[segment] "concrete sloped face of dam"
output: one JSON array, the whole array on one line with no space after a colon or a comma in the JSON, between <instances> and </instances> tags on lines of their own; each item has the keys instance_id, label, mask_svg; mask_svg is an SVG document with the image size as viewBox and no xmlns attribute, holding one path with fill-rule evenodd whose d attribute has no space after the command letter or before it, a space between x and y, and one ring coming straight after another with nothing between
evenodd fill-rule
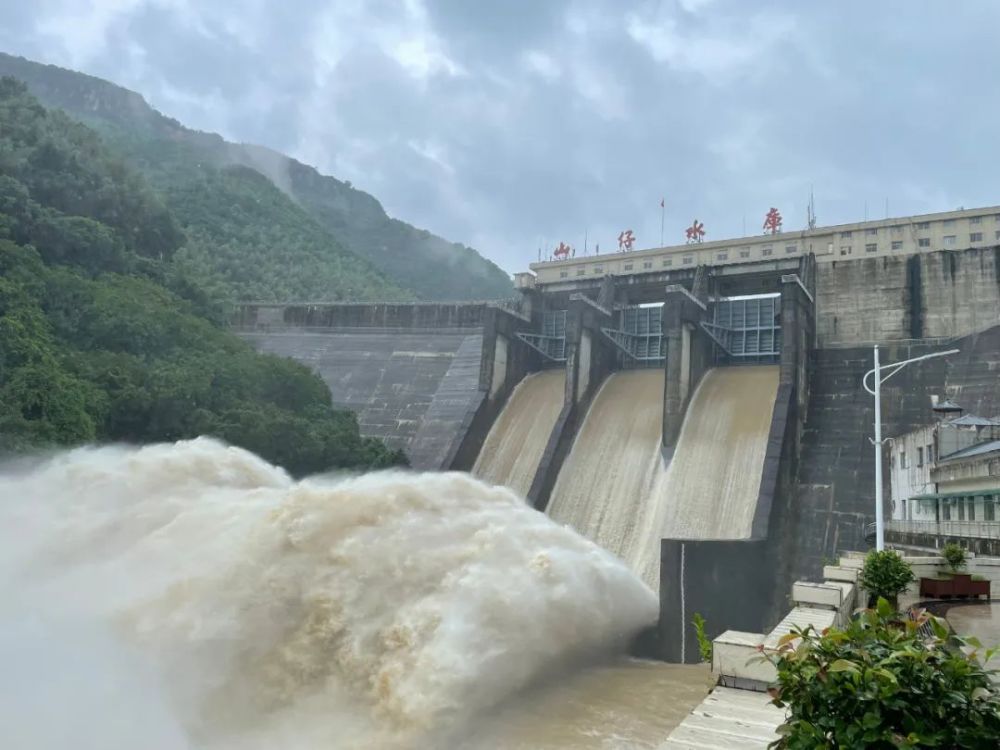
<instances>
[{"instance_id":1,"label":"concrete sloped face of dam","mask_svg":"<svg viewBox=\"0 0 1000 750\"><path fill-rule=\"evenodd\" d=\"M662 368L614 373L608 378L596 396L557 479L547 511L554 520L567 524L624 560L639 574L650 566L655 572L655 580L644 574L643 578L652 586L658 581L658 565L647 566L642 559L648 555L649 539L659 538L659 529L649 524L657 517L653 492L664 469L660 451L664 374Z\"/></svg>"},{"instance_id":2,"label":"concrete sloped face of dam","mask_svg":"<svg viewBox=\"0 0 1000 750\"><path fill-rule=\"evenodd\" d=\"M713 369L704 376L689 406L672 462L657 492L670 498L664 505L663 536L674 538L707 539L742 539L750 536L759 491L779 376L778 366L741 366Z\"/></svg>"},{"instance_id":3,"label":"concrete sloped face of dam","mask_svg":"<svg viewBox=\"0 0 1000 750\"><path fill-rule=\"evenodd\" d=\"M563 405L566 378L564 369L545 371L529 375L516 386L503 410L488 434L473 469L473 474L484 481L508 487L523 497L527 495L553 428Z\"/></svg>"},{"instance_id":4,"label":"concrete sloped face of dam","mask_svg":"<svg viewBox=\"0 0 1000 750\"><path fill-rule=\"evenodd\" d=\"M702 539L737 539L749 537L757 500L778 382L777 366L744 366L712 369L704 376L690 404L672 461L665 466L660 449L664 376L662 370L641 370L612 374L595 398L557 481L547 512L554 520L566 523L626 561L655 591L659 586L659 544L662 537Z\"/></svg>"}]
</instances>

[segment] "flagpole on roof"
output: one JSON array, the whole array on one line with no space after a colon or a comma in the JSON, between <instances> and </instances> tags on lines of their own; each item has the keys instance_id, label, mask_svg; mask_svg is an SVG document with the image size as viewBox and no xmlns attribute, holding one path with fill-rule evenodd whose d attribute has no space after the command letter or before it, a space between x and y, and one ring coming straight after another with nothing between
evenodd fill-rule
<instances>
[{"instance_id":1,"label":"flagpole on roof","mask_svg":"<svg viewBox=\"0 0 1000 750\"><path fill-rule=\"evenodd\" d=\"M661 226L660 247L663 247L664 243L664 227L665 205L665 198L661 198Z\"/></svg>"}]
</instances>

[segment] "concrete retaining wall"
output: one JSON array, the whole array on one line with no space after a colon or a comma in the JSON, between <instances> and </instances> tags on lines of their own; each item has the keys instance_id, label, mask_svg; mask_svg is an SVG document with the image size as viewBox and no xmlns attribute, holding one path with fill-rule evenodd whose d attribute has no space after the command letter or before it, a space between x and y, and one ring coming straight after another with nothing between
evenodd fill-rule
<instances>
[{"instance_id":1,"label":"concrete retaining wall","mask_svg":"<svg viewBox=\"0 0 1000 750\"><path fill-rule=\"evenodd\" d=\"M515 383L536 363L529 349L514 338L513 329L531 324L523 316L482 303L423 304L350 304L296 305L246 304L237 309L232 323L236 332L262 351L289 357L308 365L329 385L335 405L357 413L362 434L383 439L389 446L405 450L415 469L449 468L457 459L464 436L473 428L486 430ZM506 336L505 345L497 348L497 336ZM502 382L493 388L494 375L502 375ZM498 350L504 362L494 367Z\"/></svg>"},{"instance_id":2,"label":"concrete retaining wall","mask_svg":"<svg viewBox=\"0 0 1000 750\"><path fill-rule=\"evenodd\" d=\"M663 539L661 543L660 608L656 652L664 660L677 663L695 663L700 660L697 641L692 619L696 612L706 620L705 630L710 639L727 630L761 632L774 590L774 583L767 569L767 551L765 542L740 540L685 540Z\"/></svg>"},{"instance_id":3,"label":"concrete retaining wall","mask_svg":"<svg viewBox=\"0 0 1000 750\"><path fill-rule=\"evenodd\" d=\"M817 265L816 296L819 347L824 347L936 337L964 336L1000 322L1000 247L991 247L893 257L863 258Z\"/></svg>"}]
</instances>

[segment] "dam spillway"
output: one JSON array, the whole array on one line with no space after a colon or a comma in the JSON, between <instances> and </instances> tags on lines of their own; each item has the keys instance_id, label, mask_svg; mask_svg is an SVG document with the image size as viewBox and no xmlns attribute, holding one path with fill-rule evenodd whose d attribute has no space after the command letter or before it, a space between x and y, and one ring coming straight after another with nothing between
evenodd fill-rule
<instances>
[{"instance_id":1,"label":"dam spillway","mask_svg":"<svg viewBox=\"0 0 1000 750\"><path fill-rule=\"evenodd\" d=\"M660 450L664 374L659 368L619 372L610 375L594 399L556 482L547 512L556 521L567 524L624 560L655 590L659 566L647 563L653 537L658 541L658 530L648 524L659 514L651 505L654 499L652 493L664 469ZM645 574L649 570L656 570L656 576Z\"/></svg>"},{"instance_id":2,"label":"dam spillway","mask_svg":"<svg viewBox=\"0 0 1000 750\"><path fill-rule=\"evenodd\" d=\"M714 368L703 377L688 409L672 462L655 493L670 498L661 505L666 512L661 529L662 536L691 539L744 539L750 536L759 490L779 378L779 368L775 365Z\"/></svg>"},{"instance_id":3,"label":"dam spillway","mask_svg":"<svg viewBox=\"0 0 1000 750\"><path fill-rule=\"evenodd\" d=\"M756 508L778 380L778 366L718 367L707 372L691 400L672 460L666 463L661 454L660 416L662 411L664 376L660 368L613 373L596 396L558 478L547 512L553 519L570 525L627 562L656 591L659 580L659 540L664 537L699 539L741 539L749 537Z\"/></svg>"},{"instance_id":4,"label":"dam spillway","mask_svg":"<svg viewBox=\"0 0 1000 750\"><path fill-rule=\"evenodd\" d=\"M506 405L490 430L473 468L473 475L487 482L508 487L523 497L527 496L552 430L562 408L566 378L564 369L544 371L528 375L513 390Z\"/></svg>"}]
</instances>

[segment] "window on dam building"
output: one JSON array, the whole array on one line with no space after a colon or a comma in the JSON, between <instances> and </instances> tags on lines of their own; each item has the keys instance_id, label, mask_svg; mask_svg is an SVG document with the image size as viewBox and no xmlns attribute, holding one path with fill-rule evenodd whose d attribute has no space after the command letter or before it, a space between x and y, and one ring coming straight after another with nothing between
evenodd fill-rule
<instances>
[{"instance_id":1,"label":"window on dam building","mask_svg":"<svg viewBox=\"0 0 1000 750\"><path fill-rule=\"evenodd\" d=\"M873 253L877 252L877 243L867 243L865 247L867 253Z\"/></svg>"},{"instance_id":2,"label":"window on dam building","mask_svg":"<svg viewBox=\"0 0 1000 750\"><path fill-rule=\"evenodd\" d=\"M955 246L956 242L956 235L947 235L943 237L943 242L946 247L951 247Z\"/></svg>"},{"instance_id":3,"label":"window on dam building","mask_svg":"<svg viewBox=\"0 0 1000 750\"><path fill-rule=\"evenodd\" d=\"M797 250L797 246L795 245L789 245L785 247L785 250L786 254L794 254Z\"/></svg>"},{"instance_id":4,"label":"window on dam building","mask_svg":"<svg viewBox=\"0 0 1000 750\"><path fill-rule=\"evenodd\" d=\"M983 232L975 232L970 234L970 242L981 242L983 239Z\"/></svg>"},{"instance_id":5,"label":"window on dam building","mask_svg":"<svg viewBox=\"0 0 1000 750\"><path fill-rule=\"evenodd\" d=\"M928 238L920 238L918 241L918 246L921 247L929 247L930 245L930 239Z\"/></svg>"},{"instance_id":6,"label":"window on dam building","mask_svg":"<svg viewBox=\"0 0 1000 750\"><path fill-rule=\"evenodd\" d=\"M891 249L894 250L898 250L902 249L903 245L903 241L892 241L891 245Z\"/></svg>"}]
</instances>

